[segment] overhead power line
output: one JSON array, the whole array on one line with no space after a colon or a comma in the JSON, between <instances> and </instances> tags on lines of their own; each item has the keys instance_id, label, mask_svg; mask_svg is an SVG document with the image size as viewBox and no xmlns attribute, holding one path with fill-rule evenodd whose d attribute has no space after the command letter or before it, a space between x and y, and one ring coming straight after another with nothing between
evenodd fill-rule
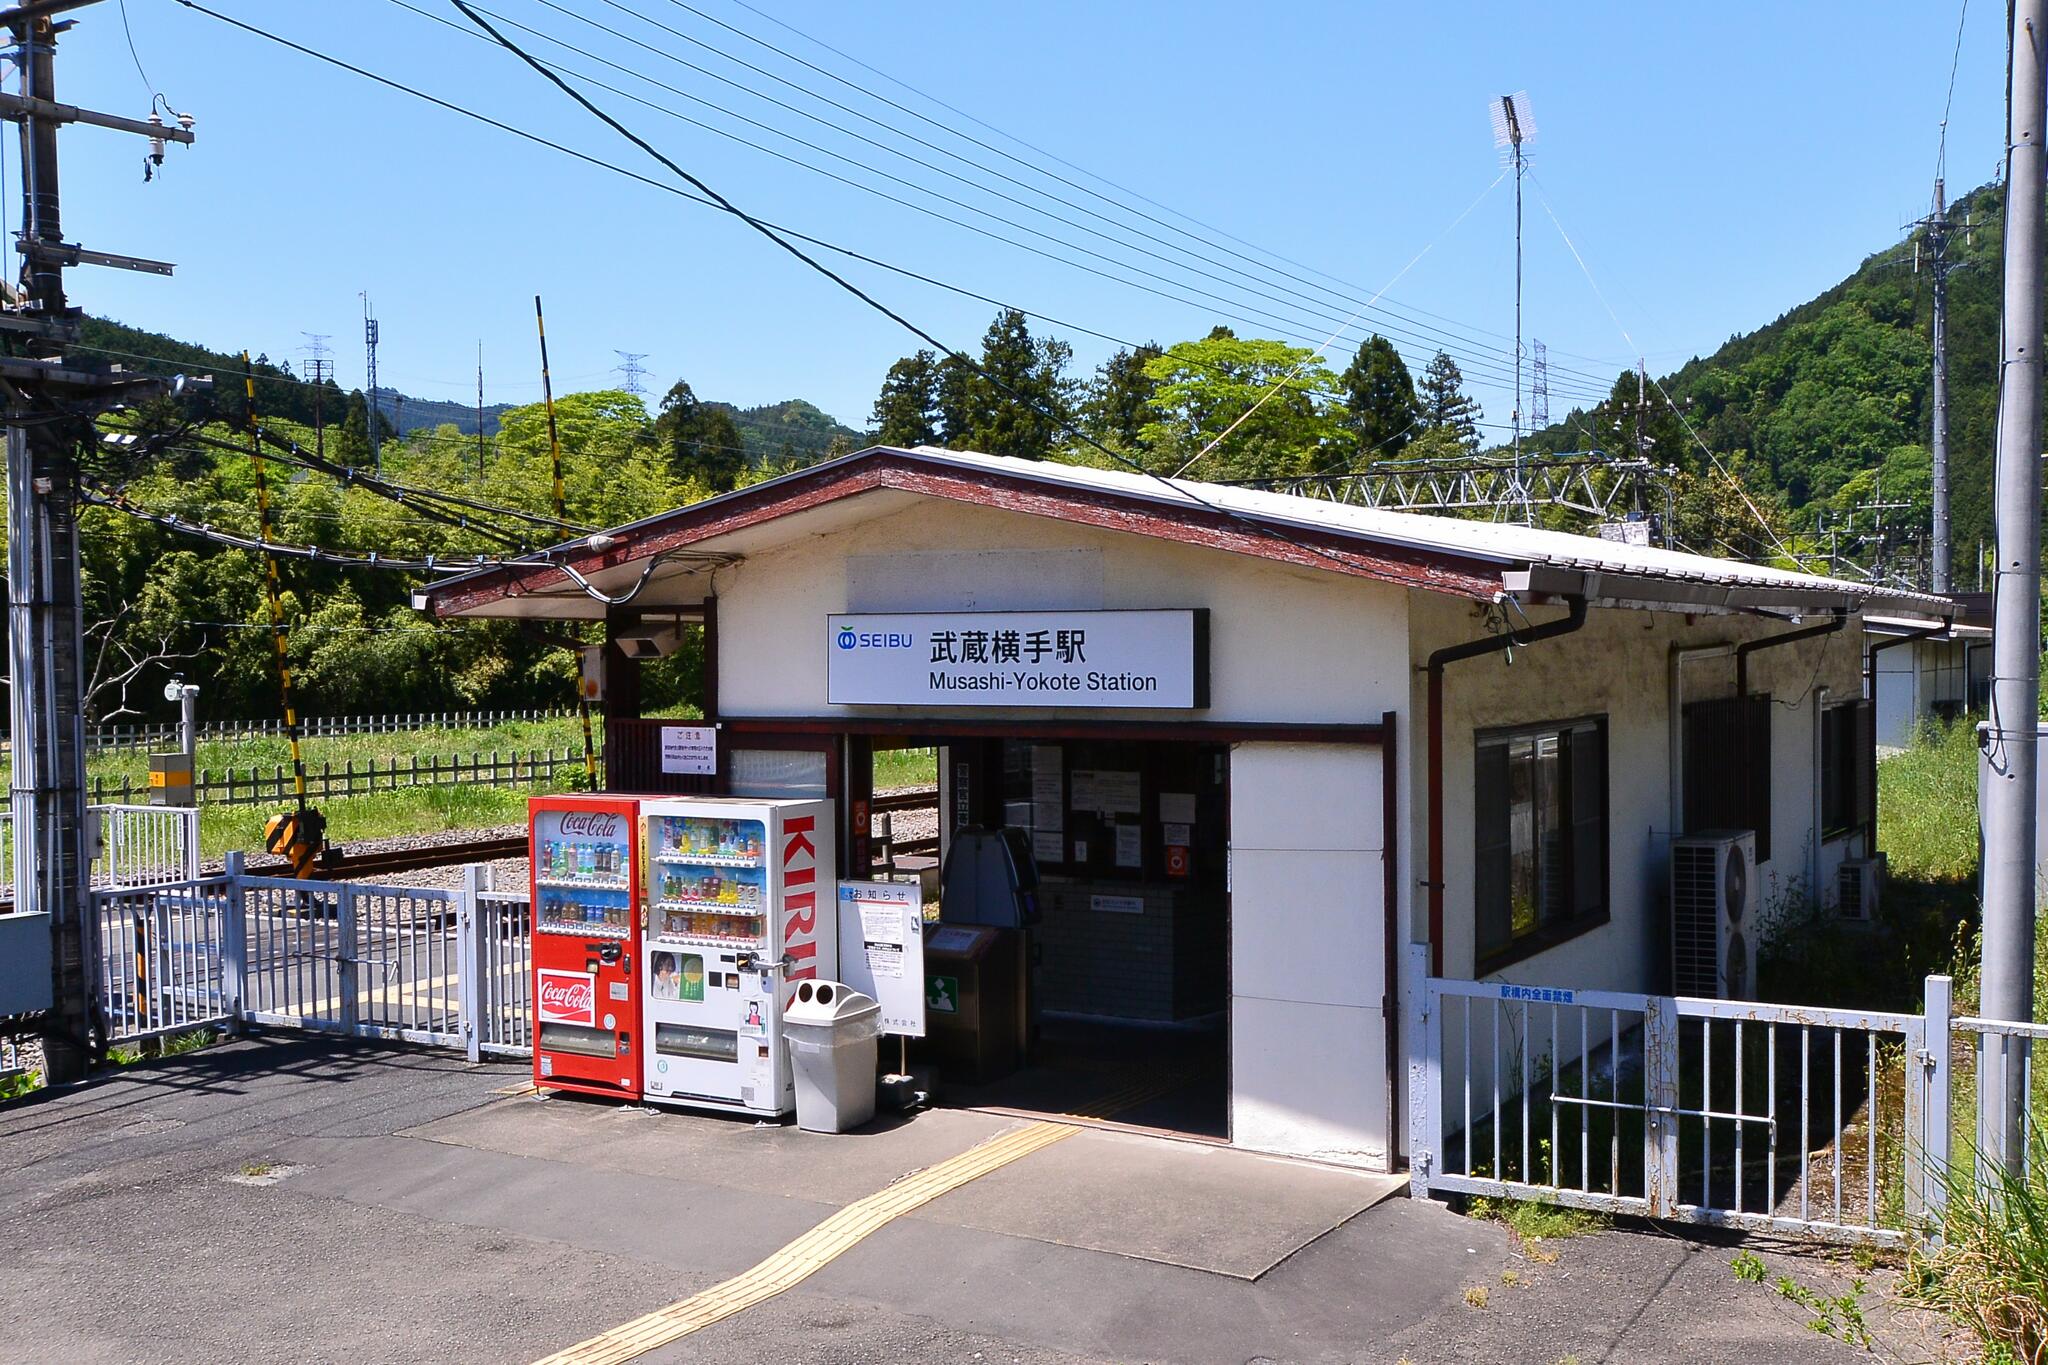
<instances>
[{"instance_id":1,"label":"overhead power line","mask_svg":"<svg viewBox=\"0 0 2048 1365\"><path fill-rule=\"evenodd\" d=\"M1260 329L1278 324L1288 340L1313 344L1323 327L1340 318L1324 301L1281 286L1301 303L1261 291L1273 286L1259 279L1247 284L1198 268L1191 273L1284 312L1276 312L1089 247L787 132L534 27L479 6L479 13L528 35L881 180L1028 235L1047 245L1037 246L949 214L746 137L567 66L555 65L564 75L790 165L935 220L1069 268L1203 312L1219 315ZM1190 269L1184 264L962 176L677 57L584 16L574 15L593 27L845 135L955 181L1180 271ZM1509 359L1463 337L1441 340L1377 320L1374 328L1413 347L1447 350L1480 381L1507 383ZM389 0L399 8L484 42L484 36L404 0ZM1116 269L1106 270L1074 259L1076 253ZM1604 377L1585 375L1588 385L1606 384ZM1118 270L1136 272L1143 280L1129 278ZM1199 297L1191 299L1171 290L1182 289Z\"/></svg>"}]
</instances>

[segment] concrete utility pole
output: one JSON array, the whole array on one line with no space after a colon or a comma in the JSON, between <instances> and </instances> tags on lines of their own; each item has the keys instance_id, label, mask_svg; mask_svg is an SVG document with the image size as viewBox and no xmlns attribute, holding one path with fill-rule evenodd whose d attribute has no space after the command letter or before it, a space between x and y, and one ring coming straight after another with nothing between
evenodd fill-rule
<instances>
[{"instance_id":1,"label":"concrete utility pole","mask_svg":"<svg viewBox=\"0 0 2048 1365\"><path fill-rule=\"evenodd\" d=\"M1934 593L1946 595L1951 589L1951 547L1948 418L1947 279L1952 267L1947 254L1952 230L1946 208L1944 179L1935 179L1933 212L1917 224L1926 232L1932 282L1932 324L1933 358L1931 437L1932 465L1932 505L1931 587Z\"/></svg>"},{"instance_id":2,"label":"concrete utility pole","mask_svg":"<svg viewBox=\"0 0 2048 1365\"><path fill-rule=\"evenodd\" d=\"M2041 403L2044 121L2048 121L2048 84L2044 84L2044 0L2017 0L2012 11L2008 156L2005 207L2003 330L1995 481L1996 535L1993 664L1982 795L1984 870L1981 1013L1996 1020L2033 1020L2032 966L2034 949L2038 699ZM2024 1158L2026 1041L2014 1039L1999 1086L1980 1064L1980 1094L1994 1100L1979 1129L1986 1157L2017 1173ZM1981 1063L1994 1062L1988 1044Z\"/></svg>"},{"instance_id":3,"label":"concrete utility pole","mask_svg":"<svg viewBox=\"0 0 2048 1365\"><path fill-rule=\"evenodd\" d=\"M6 404L7 443L10 701L14 731L11 802L14 836L14 893L17 912L48 915L52 950L51 1000L42 1017L48 1082L57 1084L83 1077L98 1046L89 891L90 866L84 772L83 643L77 510L80 494L79 445L92 437L91 413L124 394L140 396L163 385L64 359L64 345L76 339L79 315L66 302L63 270L73 264L92 264L169 275L166 263L93 251L63 241L56 132L63 122L80 122L190 144L190 118L177 129L73 109L55 102L54 59L57 36L72 24L52 17L96 0L36 0L0 12L23 83L22 96L0 99L0 118L20 123L23 212L17 247L24 257L23 288L0 313L0 333L15 341L0 358L0 400Z\"/></svg>"}]
</instances>

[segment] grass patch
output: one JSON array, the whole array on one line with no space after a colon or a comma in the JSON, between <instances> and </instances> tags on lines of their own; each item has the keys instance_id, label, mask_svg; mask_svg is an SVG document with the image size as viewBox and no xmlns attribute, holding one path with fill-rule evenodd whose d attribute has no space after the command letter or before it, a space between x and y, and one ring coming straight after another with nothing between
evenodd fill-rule
<instances>
[{"instance_id":1,"label":"grass patch","mask_svg":"<svg viewBox=\"0 0 2048 1365\"><path fill-rule=\"evenodd\" d=\"M1973 717L1945 725L1933 724L1919 731L1909 749L1881 760L1878 766L1879 846L1887 852L1892 877L1913 882L1968 885L1977 876L1977 789L1978 755Z\"/></svg>"},{"instance_id":2,"label":"grass patch","mask_svg":"<svg viewBox=\"0 0 2048 1365\"><path fill-rule=\"evenodd\" d=\"M1472 1199L1468 1208L1468 1216L1504 1224L1516 1241L1527 1247L1547 1241L1561 1240L1603 1231L1612 1226L1612 1219L1604 1213L1538 1202L1477 1196Z\"/></svg>"},{"instance_id":3,"label":"grass patch","mask_svg":"<svg viewBox=\"0 0 2048 1365\"><path fill-rule=\"evenodd\" d=\"M932 748L877 750L874 755L874 787L881 789L934 786L937 781L937 750Z\"/></svg>"},{"instance_id":4,"label":"grass patch","mask_svg":"<svg viewBox=\"0 0 2048 1365\"><path fill-rule=\"evenodd\" d=\"M1940 1242L1923 1244L1912 1255L1904 1293L1908 1299L1942 1312L1975 1334L1986 1361L2038 1361L2048 1358L2048 1142L2038 1110L2029 1130L2029 1173L2020 1177L1996 1168L1988 1186L1978 1182L1974 1148L1944 1174L1947 1197Z\"/></svg>"}]
</instances>

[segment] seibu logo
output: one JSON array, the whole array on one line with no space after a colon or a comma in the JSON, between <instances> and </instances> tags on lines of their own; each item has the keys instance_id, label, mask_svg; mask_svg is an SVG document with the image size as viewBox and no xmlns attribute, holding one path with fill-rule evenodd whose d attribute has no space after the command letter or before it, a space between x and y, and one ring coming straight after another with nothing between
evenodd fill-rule
<instances>
[{"instance_id":1,"label":"seibu logo","mask_svg":"<svg viewBox=\"0 0 2048 1365\"><path fill-rule=\"evenodd\" d=\"M610 812L570 812L562 814L560 822L560 833L566 837L583 837L595 839L612 839L618 836L621 818L618 814Z\"/></svg>"},{"instance_id":2,"label":"seibu logo","mask_svg":"<svg viewBox=\"0 0 2048 1365\"><path fill-rule=\"evenodd\" d=\"M543 1022L596 1027L595 977L589 974L541 969L538 973L537 994L539 1019Z\"/></svg>"},{"instance_id":3,"label":"seibu logo","mask_svg":"<svg viewBox=\"0 0 2048 1365\"><path fill-rule=\"evenodd\" d=\"M783 826L782 869L785 914L782 951L788 963L785 973L785 987L791 992L784 1005L792 999L796 981L818 977L817 906L817 860L814 840L815 817L789 818Z\"/></svg>"}]
</instances>

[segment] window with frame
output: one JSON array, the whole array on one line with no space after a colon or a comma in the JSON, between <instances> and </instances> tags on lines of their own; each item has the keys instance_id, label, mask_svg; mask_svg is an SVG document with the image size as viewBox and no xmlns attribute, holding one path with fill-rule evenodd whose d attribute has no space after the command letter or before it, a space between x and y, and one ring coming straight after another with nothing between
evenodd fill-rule
<instances>
[{"instance_id":1,"label":"window with frame","mask_svg":"<svg viewBox=\"0 0 2048 1365\"><path fill-rule=\"evenodd\" d=\"M1608 917L1608 798L1606 724L1605 717L1479 734L1477 741L1475 776L1475 883L1476 953L1480 972L1495 969L1605 923Z\"/></svg>"},{"instance_id":2,"label":"window with frame","mask_svg":"<svg viewBox=\"0 0 2048 1365\"><path fill-rule=\"evenodd\" d=\"M1772 698L1765 694L1690 702L1683 710L1683 809L1686 834L1718 830L1753 830L1757 861L1764 862L1771 858L1772 794Z\"/></svg>"},{"instance_id":3,"label":"window with frame","mask_svg":"<svg viewBox=\"0 0 2048 1365\"><path fill-rule=\"evenodd\" d=\"M1823 838L1834 838L1874 826L1875 812L1876 761L1874 727L1874 704L1866 698L1825 707L1821 717L1821 809Z\"/></svg>"}]
</instances>

